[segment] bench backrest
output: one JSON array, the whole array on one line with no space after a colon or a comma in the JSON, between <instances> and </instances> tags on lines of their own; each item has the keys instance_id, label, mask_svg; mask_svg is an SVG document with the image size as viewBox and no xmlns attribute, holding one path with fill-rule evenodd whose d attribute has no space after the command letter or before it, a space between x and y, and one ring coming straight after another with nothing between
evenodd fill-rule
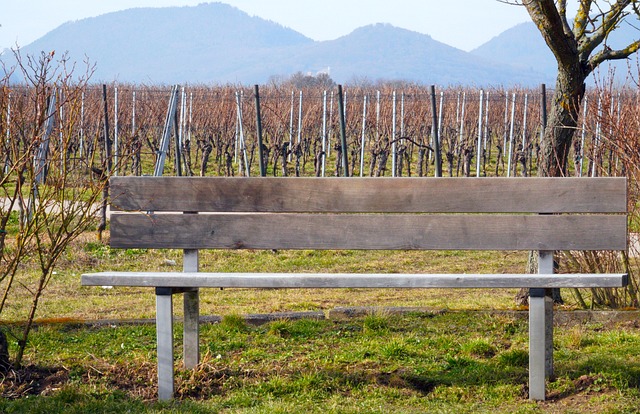
<instances>
[{"instance_id":1,"label":"bench backrest","mask_svg":"<svg viewBox=\"0 0 640 414\"><path fill-rule=\"evenodd\" d=\"M362 249L405 250L424 249L447 250L625 250L627 243L627 187L625 178L304 178L154 177L113 177L110 182L112 198L111 245L118 248L233 249Z\"/></svg>"}]
</instances>

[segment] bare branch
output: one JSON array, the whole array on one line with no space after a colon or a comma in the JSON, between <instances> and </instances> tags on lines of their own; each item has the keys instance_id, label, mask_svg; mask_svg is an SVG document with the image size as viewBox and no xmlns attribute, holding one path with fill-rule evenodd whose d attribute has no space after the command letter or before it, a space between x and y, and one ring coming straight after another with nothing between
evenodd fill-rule
<instances>
[{"instance_id":1,"label":"bare branch","mask_svg":"<svg viewBox=\"0 0 640 414\"><path fill-rule=\"evenodd\" d=\"M624 10L635 0L617 0L611 7L611 9L602 15L600 25L591 37L585 39L580 45L580 56L582 61L587 61L592 52L602 43L611 31L615 29L622 19L628 14Z\"/></svg>"},{"instance_id":2,"label":"bare branch","mask_svg":"<svg viewBox=\"0 0 640 414\"><path fill-rule=\"evenodd\" d=\"M527 10L532 20L541 33L545 41L557 60L559 64L566 67L571 66L575 63L577 52L577 45L572 32L565 32L565 23L553 0L530 0L523 3Z\"/></svg>"},{"instance_id":3,"label":"bare branch","mask_svg":"<svg viewBox=\"0 0 640 414\"><path fill-rule=\"evenodd\" d=\"M566 15L566 0L558 0L557 5L557 9L561 19L563 27L565 33L568 34L572 33L571 29L568 23L568 21Z\"/></svg>"},{"instance_id":4,"label":"bare branch","mask_svg":"<svg viewBox=\"0 0 640 414\"><path fill-rule=\"evenodd\" d=\"M617 50L613 50L607 47L606 47L601 51L596 54L590 59L588 65L591 72L600 64L605 61L610 60L616 60L625 59L640 49L640 40L637 40L626 47L622 49Z\"/></svg>"},{"instance_id":5,"label":"bare branch","mask_svg":"<svg viewBox=\"0 0 640 414\"><path fill-rule=\"evenodd\" d=\"M587 21L589 20L589 15L593 0L581 0L580 5L576 14L574 21L573 32L579 44L581 40L585 34L586 30Z\"/></svg>"}]
</instances>

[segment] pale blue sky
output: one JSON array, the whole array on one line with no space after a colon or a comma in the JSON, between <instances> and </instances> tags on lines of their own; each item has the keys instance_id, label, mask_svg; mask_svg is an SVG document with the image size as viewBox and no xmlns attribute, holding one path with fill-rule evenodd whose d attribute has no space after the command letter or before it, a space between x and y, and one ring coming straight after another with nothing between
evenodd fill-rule
<instances>
[{"instance_id":1,"label":"pale blue sky","mask_svg":"<svg viewBox=\"0 0 640 414\"><path fill-rule=\"evenodd\" d=\"M471 50L518 23L530 21L523 7L507 5L496 0L227 0L222 2L232 5L252 15L256 15L294 29L315 40L329 40L348 34L356 28L372 23L385 23L430 35L437 40L464 50ZM137 7L193 6L206 1L203 0L0 0L0 50L17 45L25 46L65 22L95 16L109 12Z\"/></svg>"}]
</instances>

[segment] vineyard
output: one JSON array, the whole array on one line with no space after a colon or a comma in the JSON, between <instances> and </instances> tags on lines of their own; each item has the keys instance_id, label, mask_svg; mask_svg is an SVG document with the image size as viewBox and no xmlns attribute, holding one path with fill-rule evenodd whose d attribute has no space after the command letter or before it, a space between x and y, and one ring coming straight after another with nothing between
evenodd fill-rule
<instances>
[{"instance_id":1,"label":"vineyard","mask_svg":"<svg viewBox=\"0 0 640 414\"><path fill-rule=\"evenodd\" d=\"M0 91L0 209L1 282L6 282L0 312L8 299L11 284L23 258L39 252L41 276L34 289L34 313L38 299L53 274L54 264L67 245L81 233L93 228L97 212L101 220L97 229L100 238L107 226L108 178L113 175L265 176L444 177L536 176L540 146L552 92L545 88L525 89L450 87L445 89L402 83L381 84L377 87L320 85L295 88L286 83L259 86L193 86L97 85L84 81L72 81L69 75L49 73L45 63L32 79L31 86L11 85L6 80ZM615 88L613 82L604 82L588 91L580 110L568 174L576 176L627 176L629 180L629 230L635 234L639 226L637 209L640 156L640 88L636 87ZM632 274L631 286L619 294L610 290L592 290L586 299L579 291L573 292L580 306L638 306L640 301L635 274L636 260L610 252L595 252L579 255L563 252L560 269L593 273L623 271ZM51 215L52 207L60 210L59 215Z\"/></svg>"},{"instance_id":2,"label":"vineyard","mask_svg":"<svg viewBox=\"0 0 640 414\"><path fill-rule=\"evenodd\" d=\"M48 89L46 95L39 88L5 87L0 94L0 132L3 138L0 152L4 173L8 173L12 162L36 140L47 142L47 154L64 154L65 161L97 168L110 164L118 175L261 175L261 163L265 174L280 176L318 176L345 175L344 160L350 176L435 176L436 141L442 162L442 176L535 176L540 137L545 123L546 111L544 104L550 97L545 90L448 88L439 92L420 86L368 88L345 87L339 100L338 91L313 88L291 90L275 86L252 88L229 86L207 86L167 87L124 85L97 86L85 85L81 88ZM623 171L622 154L611 146L621 129L627 134L638 134L627 120L637 115L638 90L592 89L586 97L575 141L571 172L577 176L615 175Z\"/></svg>"}]
</instances>

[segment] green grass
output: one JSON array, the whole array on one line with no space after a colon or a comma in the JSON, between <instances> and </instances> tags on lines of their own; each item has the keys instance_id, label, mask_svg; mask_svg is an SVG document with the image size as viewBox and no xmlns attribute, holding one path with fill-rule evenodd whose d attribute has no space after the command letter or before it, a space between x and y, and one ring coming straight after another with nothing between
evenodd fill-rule
<instances>
[{"instance_id":1,"label":"green grass","mask_svg":"<svg viewBox=\"0 0 640 414\"><path fill-rule=\"evenodd\" d=\"M108 240L98 241L94 233L87 233L75 242L61 257L54 276L39 305L37 319L47 321L65 318L84 320L90 319L151 318L155 316L155 303L152 290L145 288L120 288L80 287L80 275L84 272L111 270L131 271L144 269L150 271L169 271L182 269L182 252L178 250L113 249L108 246ZM373 272L390 273L415 271L434 272L520 272L525 267L527 252L509 252L399 251L395 252L379 251L217 251L206 250L201 252L200 262L202 271L335 272ZM315 310L328 310L341 306L419 306L443 309L510 309L514 307L515 290L503 289L485 291L425 289L414 290L392 289L312 289L290 290L202 289L200 301L203 315L224 315ZM34 261L25 260L12 293L11 306L3 309L3 321L23 321L30 303L29 281L36 277L38 269ZM181 298L177 295L175 307L180 315Z\"/></svg>"},{"instance_id":2,"label":"green grass","mask_svg":"<svg viewBox=\"0 0 640 414\"><path fill-rule=\"evenodd\" d=\"M155 331L153 325L90 328L76 320L155 317L154 293L149 288L122 288L80 287L80 274L87 271L112 270L174 270L182 267L180 250L114 250L87 233L64 254L36 315L40 322L29 343L22 389L12 388L10 376L3 379L0 412L82 413L219 412L227 413L327 412L342 413L505 412L634 412L640 401L640 333L635 326L578 325L555 330L557 380L549 384L550 402L533 404L526 399L528 352L526 320L504 315L492 316L472 310L514 309L514 290L361 289L299 290L202 289L201 295L202 315L223 315L221 324L202 326L203 365L196 371L177 371L177 402L166 404L155 403ZM520 272L524 267L527 252L505 252L237 251L202 251L201 266L205 271L340 272L397 272L421 270L427 272ZM239 314L284 311L329 310L339 306L420 306L448 313L414 313L398 317L380 310L358 319L277 321L258 327L248 325ZM3 316L3 321L21 321L29 303L27 290L19 283ZM19 282L26 286L34 265L26 261ZM179 318L182 298L176 294L174 307ZM60 325L46 322L77 321ZM182 331L176 327L177 345Z\"/></svg>"},{"instance_id":3,"label":"green grass","mask_svg":"<svg viewBox=\"0 0 640 414\"><path fill-rule=\"evenodd\" d=\"M80 326L43 326L34 333L27 357L42 370L58 373L33 385L31 394L0 400L1 413L199 413L338 413L509 412L532 413L555 412L636 412L640 399L640 331L633 325L604 328L598 325L580 325L556 330L556 380L549 383L549 401L540 403L527 401L527 323L525 319L501 315L496 317L474 312L451 312L443 314L415 313L400 316L377 314L345 321L319 320L276 321L257 327L247 325L241 318L231 315L218 324L201 326L203 362L198 371L177 371L177 400L170 403L155 403L155 332L153 326L118 326L95 328ZM6 398L8 381L4 381L2 387ZM177 326L175 335L179 338L182 332Z\"/></svg>"}]
</instances>

